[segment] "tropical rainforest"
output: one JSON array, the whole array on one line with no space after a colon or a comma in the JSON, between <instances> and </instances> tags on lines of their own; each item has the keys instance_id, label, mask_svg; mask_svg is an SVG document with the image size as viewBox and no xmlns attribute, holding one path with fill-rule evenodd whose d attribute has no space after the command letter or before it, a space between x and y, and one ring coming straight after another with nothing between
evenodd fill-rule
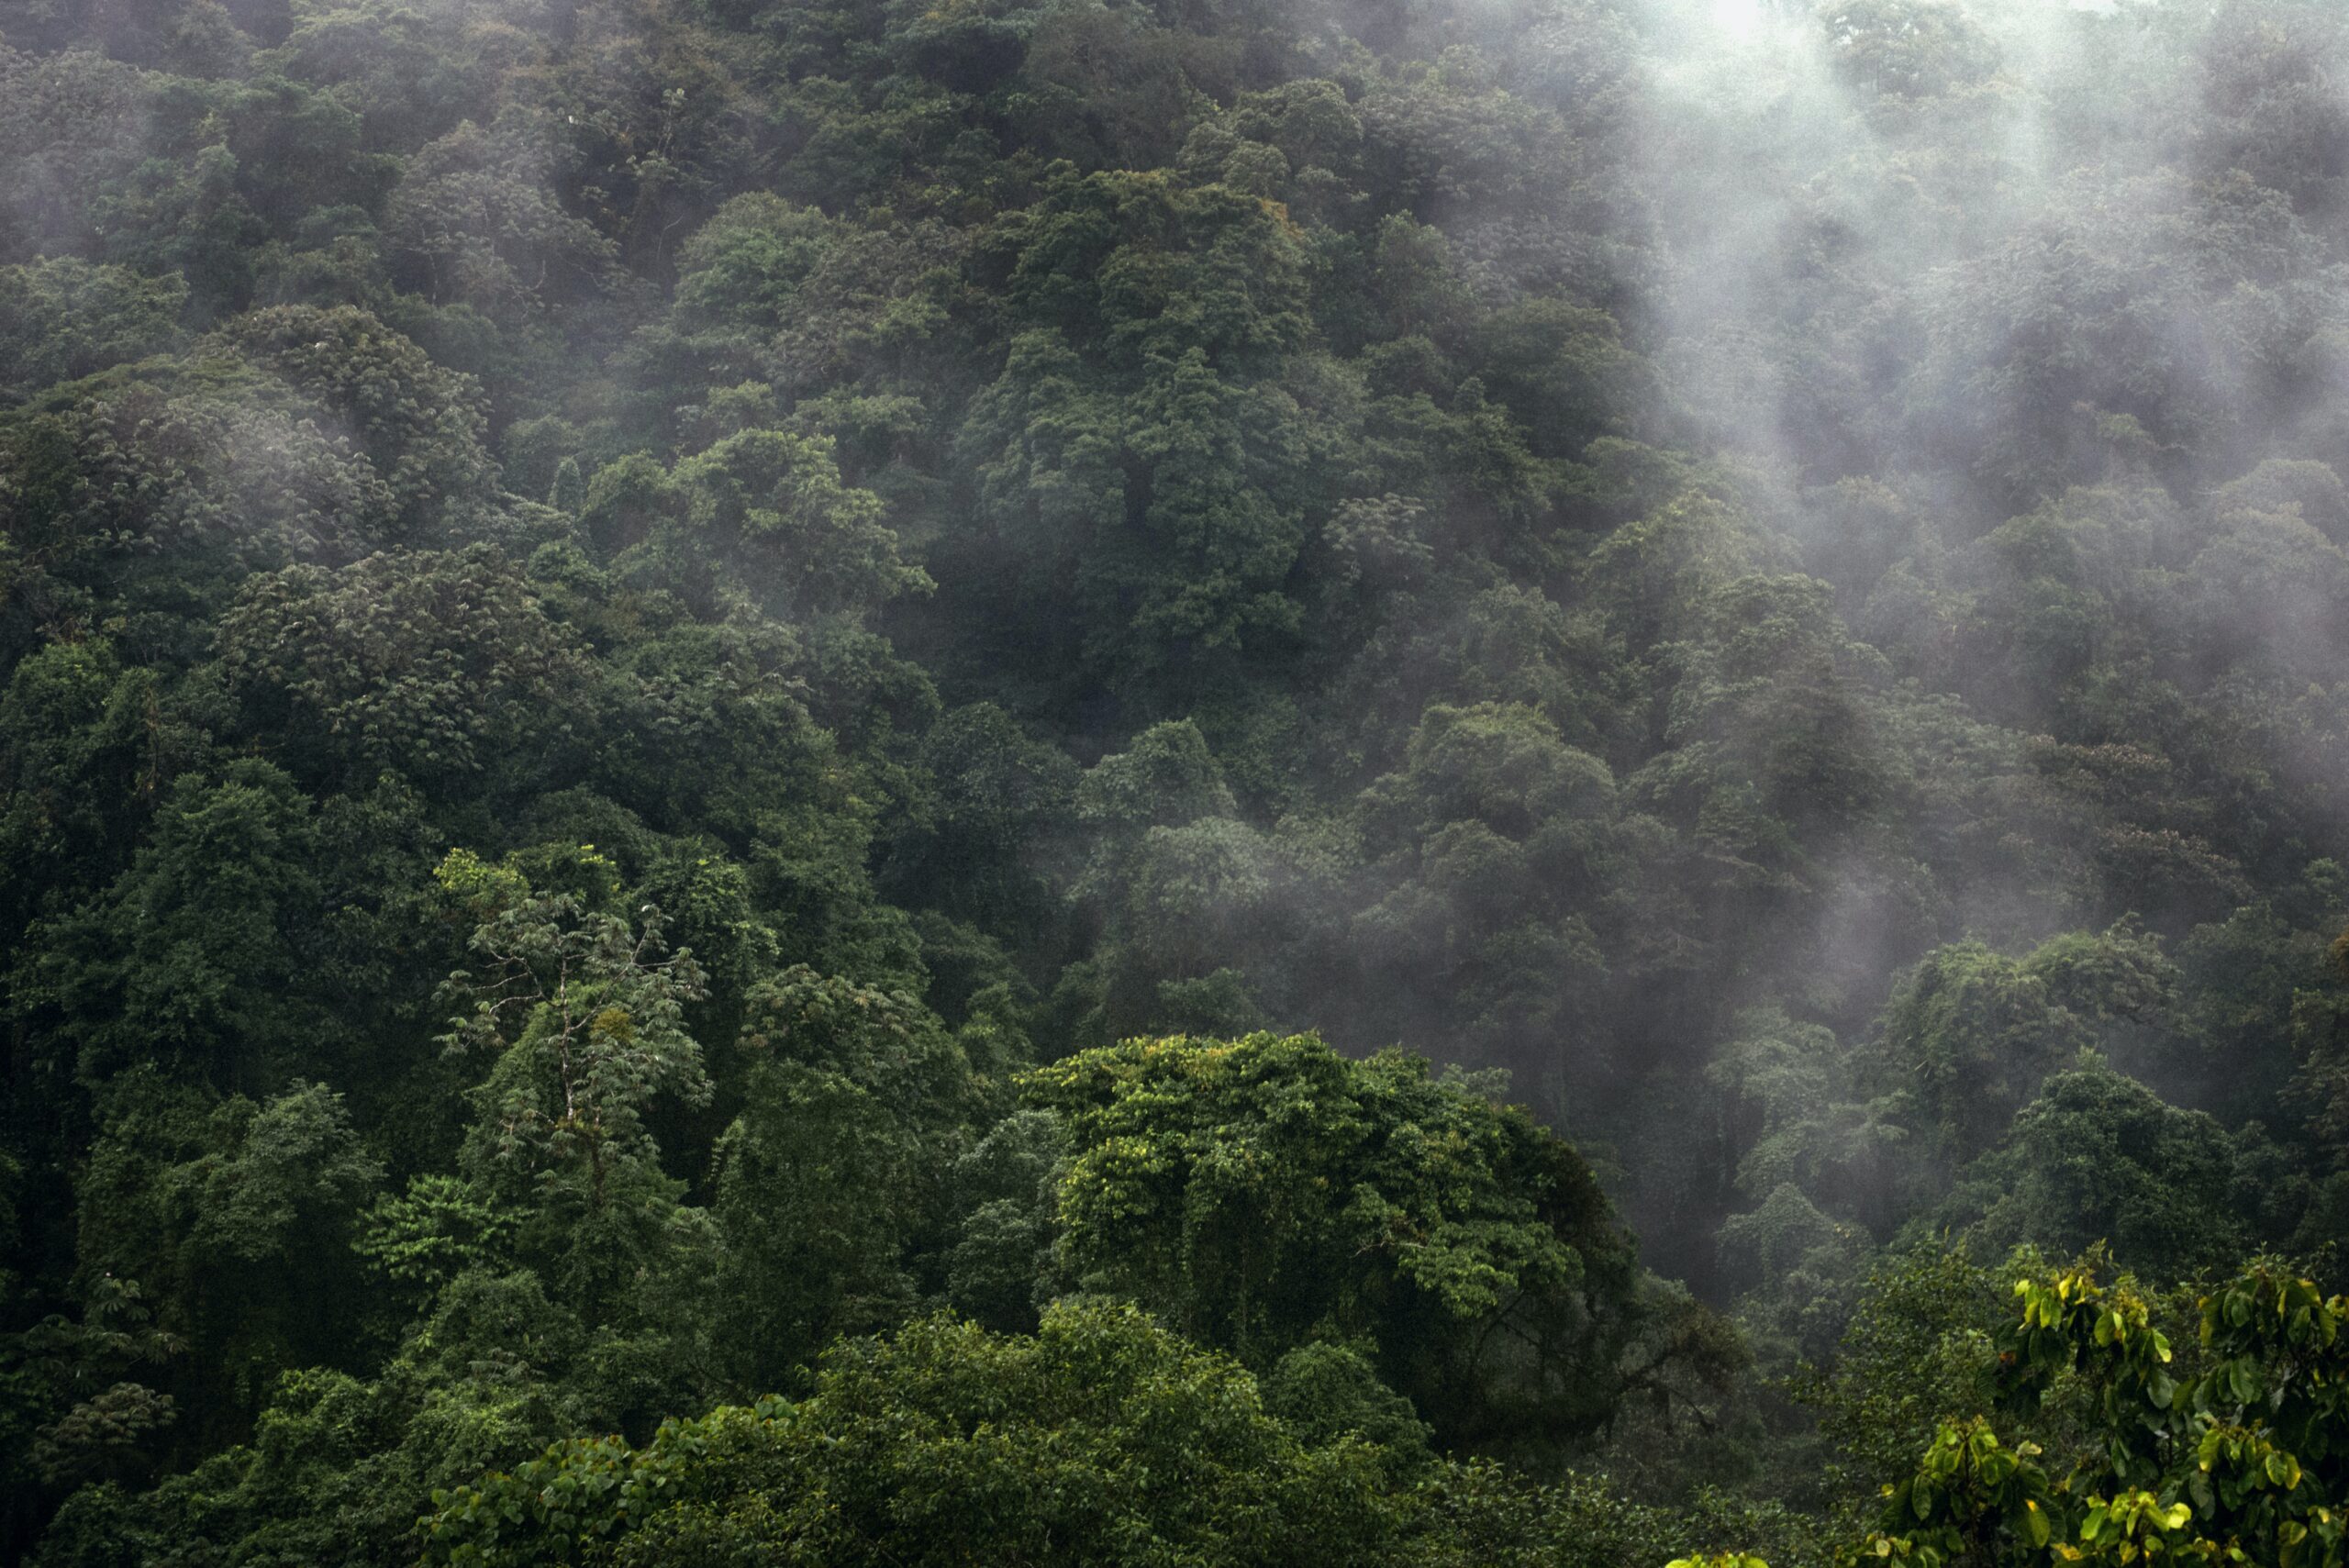
<instances>
[{"instance_id":1,"label":"tropical rainforest","mask_svg":"<svg viewBox=\"0 0 2349 1568\"><path fill-rule=\"evenodd\" d=\"M592 1564L2059 1568L2349 1562L2349 9L2310 0L4 0L0 67L0 1558L52 1568Z\"/></svg>"}]
</instances>

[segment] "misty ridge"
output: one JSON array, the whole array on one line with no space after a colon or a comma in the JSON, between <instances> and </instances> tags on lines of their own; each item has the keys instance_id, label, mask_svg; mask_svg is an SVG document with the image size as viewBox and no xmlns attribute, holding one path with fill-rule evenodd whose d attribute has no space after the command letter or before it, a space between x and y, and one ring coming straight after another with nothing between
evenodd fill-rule
<instances>
[{"instance_id":1,"label":"misty ridge","mask_svg":"<svg viewBox=\"0 0 2349 1568\"><path fill-rule=\"evenodd\" d=\"M2341 1568L2349 1551L2349 7L2303 0L0 0L0 1561L63 1564L1422 1564L1563 1568L2132 1568L2156 1561Z\"/></svg>"}]
</instances>

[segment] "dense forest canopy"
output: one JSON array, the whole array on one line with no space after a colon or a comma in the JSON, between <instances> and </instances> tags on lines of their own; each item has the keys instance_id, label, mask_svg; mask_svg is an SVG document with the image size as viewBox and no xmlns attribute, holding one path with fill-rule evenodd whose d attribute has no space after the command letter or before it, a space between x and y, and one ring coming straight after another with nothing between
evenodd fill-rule
<instances>
[{"instance_id":1,"label":"dense forest canopy","mask_svg":"<svg viewBox=\"0 0 2349 1568\"><path fill-rule=\"evenodd\" d=\"M45 1563L1370 1563L2043 1568L2164 1556L2335 1568L2349 1555L2349 1301L2332 1297L2349 1204L2349 15L2329 0L98 0L0 3L0 1557Z\"/></svg>"}]
</instances>

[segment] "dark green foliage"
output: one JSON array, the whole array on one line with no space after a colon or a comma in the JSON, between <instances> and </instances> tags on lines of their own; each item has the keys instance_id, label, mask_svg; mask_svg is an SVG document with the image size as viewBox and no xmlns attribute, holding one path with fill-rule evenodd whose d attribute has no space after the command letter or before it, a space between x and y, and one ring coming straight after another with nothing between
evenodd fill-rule
<instances>
[{"instance_id":1,"label":"dark green foliage","mask_svg":"<svg viewBox=\"0 0 2349 1568\"><path fill-rule=\"evenodd\" d=\"M2055 1069L2131 1023L2158 1024L2175 982L2158 945L2121 929L2097 937L2076 934L2053 940L2020 961L2004 959L1976 943L1936 951L1903 981L1888 1006L1884 1021L1885 1048L1915 1082L1919 1114L1948 1155L1961 1161L1985 1149Z\"/></svg>"},{"instance_id":2,"label":"dark green foliage","mask_svg":"<svg viewBox=\"0 0 2349 1568\"><path fill-rule=\"evenodd\" d=\"M278 1368L344 1362L359 1316L360 1268L351 1248L356 1221L377 1190L382 1171L361 1144L338 1095L319 1085L299 1084L262 1105L170 1088L150 1075L133 1072L116 1078L83 1178L79 1264L91 1277L141 1281L157 1331L176 1340L181 1352L172 1378L181 1420L173 1437L207 1446L241 1429ZM117 1409L96 1423L71 1413L47 1440L54 1450L101 1441L75 1430L93 1424L117 1429L132 1416ZM49 1469L106 1471L103 1457L58 1452ZM307 1273L315 1295L281 1292L275 1283L295 1269ZM128 1384L98 1397L119 1406Z\"/></svg>"},{"instance_id":3,"label":"dark green foliage","mask_svg":"<svg viewBox=\"0 0 2349 1568\"><path fill-rule=\"evenodd\" d=\"M90 264L70 256L0 270L0 359L10 364L10 389L19 395L170 347L186 295L185 284L175 274L152 279L127 268Z\"/></svg>"},{"instance_id":4,"label":"dark green foliage","mask_svg":"<svg viewBox=\"0 0 2349 1568\"><path fill-rule=\"evenodd\" d=\"M301 565L250 580L221 621L221 669L231 688L271 717L262 725L298 745L325 776L365 776L385 767L423 782L483 771L486 741L512 750L542 748L546 730L562 726L565 706L577 709L584 672L571 640L544 617L517 569L494 550L477 546L463 553L376 554L335 573Z\"/></svg>"},{"instance_id":5,"label":"dark green foliage","mask_svg":"<svg viewBox=\"0 0 2349 1568\"><path fill-rule=\"evenodd\" d=\"M229 762L216 778L184 774L157 806L150 832L128 869L83 904L43 924L39 945L20 952L14 993L20 1009L49 1015L57 1062L100 1096L115 1075L150 1060L225 1090L279 1083L319 1027L323 1000L306 985L306 955L326 900L317 878L314 806L287 775L268 762L247 759Z\"/></svg>"},{"instance_id":6,"label":"dark green foliage","mask_svg":"<svg viewBox=\"0 0 2349 1568\"><path fill-rule=\"evenodd\" d=\"M2061 1252L2076 1252L2104 1240L2121 1262L2186 1276L2221 1270L2243 1257L2247 1239L2236 1192L2238 1152L2235 1141L2208 1115L2171 1107L2143 1085L2093 1062L2049 1080L2038 1097L2017 1115L2004 1148L1985 1159L1959 1192L1997 1192L1979 1227L1987 1240L2030 1241Z\"/></svg>"},{"instance_id":7,"label":"dark green foliage","mask_svg":"<svg viewBox=\"0 0 2349 1568\"><path fill-rule=\"evenodd\" d=\"M705 1105L713 1092L685 1010L706 996L704 973L688 951L669 951L655 913L639 924L596 907L613 893L607 862L584 851L572 865L551 868L586 891L539 893L513 868L494 869L458 851L436 873L447 893L478 924L467 945L469 967L451 974L444 995L460 1008L444 1040L451 1051L486 1058L486 1072L469 1096L476 1114L459 1158L462 1173L517 1221L516 1255L535 1268L558 1298L591 1321L661 1313L660 1292L706 1248L705 1219L679 1206L684 1185L663 1172L649 1119L657 1098Z\"/></svg>"},{"instance_id":8,"label":"dark green foliage","mask_svg":"<svg viewBox=\"0 0 2349 1568\"><path fill-rule=\"evenodd\" d=\"M2016 1509L2036 1499L2089 1556L2240 1520L2251 1560L2325 1568L2334 1523L2193 1495L2176 1406L2109 1407L2110 1344L2030 1341L1991 1373L2005 1284L1969 1259L2086 1255L2133 1270L2159 1324L2262 1248L2329 1277L2349 1229L2349 26L2310 0L19 0L0 22L0 1561L166 1565L573 1560L1327 1562L1821 1568L1882 1485L1909 1485L1881 1556L2061 1556ZM2048 1462L2155 1492L2087 1531ZM2023 1378L2034 1457L1966 1419ZM2291 1384L2232 1320L2214 1331L2281 1413ZM2307 1309L2298 1274L2266 1267L2212 1296ZM2324 1488L2323 1411L2280 1441Z\"/></svg>"},{"instance_id":9,"label":"dark green foliage","mask_svg":"<svg viewBox=\"0 0 2349 1568\"><path fill-rule=\"evenodd\" d=\"M751 991L740 1049L747 1062L741 1112L718 1142L715 1217L726 1238L719 1332L741 1387L779 1387L841 1333L865 1332L902 1318L918 1296L907 1268L918 1249L935 1250L945 1218L940 1165L952 1156L977 1096L967 1060L937 1018L907 995L874 991L800 966Z\"/></svg>"},{"instance_id":10,"label":"dark green foliage","mask_svg":"<svg viewBox=\"0 0 2349 1568\"><path fill-rule=\"evenodd\" d=\"M577 1440L519 1469L444 1495L425 1528L428 1561L465 1563L657 1562L749 1555L764 1562L837 1564L1028 1560L1076 1563L1178 1560L1218 1564L1404 1561L1404 1506L1382 1485L1375 1451L1354 1437L1312 1443L1265 1413L1250 1377L1230 1360L1191 1347L1129 1306L1066 1304L1049 1312L1035 1338L999 1338L945 1318L916 1321L892 1340L829 1359L807 1401L722 1409L698 1421L669 1423L640 1451L609 1440Z\"/></svg>"},{"instance_id":11,"label":"dark green foliage","mask_svg":"<svg viewBox=\"0 0 2349 1568\"><path fill-rule=\"evenodd\" d=\"M1605 1423L1627 1384L1659 1373L1670 1354L1689 1354L1698 1376L1721 1374L1700 1333L1680 1329L1664 1354L1634 1372L1632 1350L1653 1309L1596 1184L1575 1154L1516 1111L1499 1109L1431 1078L1424 1061L1390 1053L1352 1064L1313 1038L1257 1035L1226 1044L1166 1039L1079 1054L1030 1075L1026 1097L1063 1118L1072 1150L1057 1191L1060 1260L1081 1286L1133 1296L1195 1338L1269 1369L1314 1336L1363 1339L1385 1379L1408 1396L1447 1441L1491 1446Z\"/></svg>"}]
</instances>

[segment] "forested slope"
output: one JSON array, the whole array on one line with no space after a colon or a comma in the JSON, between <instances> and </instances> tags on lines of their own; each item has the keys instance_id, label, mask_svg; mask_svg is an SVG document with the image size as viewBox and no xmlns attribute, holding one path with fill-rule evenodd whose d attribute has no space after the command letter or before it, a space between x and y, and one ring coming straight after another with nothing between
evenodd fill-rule
<instances>
[{"instance_id":1,"label":"forested slope","mask_svg":"<svg viewBox=\"0 0 2349 1568\"><path fill-rule=\"evenodd\" d=\"M2043 1512L2138 1487L2130 1526L2274 1562L2337 1560L2349 1472L2329 1288L2349 1206L2349 15L2318 0L12 0L0 6L0 929L8 1086L0 1140L0 1554L50 1562L1637 1562L1719 1550L2053 1562ZM1995 1400L2088 1479L2068 1493L1954 1427ZM2221 1506L2178 1459L2221 1426L2263 1441ZM1864 1546L1881 1485L1917 1522Z\"/></svg>"}]
</instances>

